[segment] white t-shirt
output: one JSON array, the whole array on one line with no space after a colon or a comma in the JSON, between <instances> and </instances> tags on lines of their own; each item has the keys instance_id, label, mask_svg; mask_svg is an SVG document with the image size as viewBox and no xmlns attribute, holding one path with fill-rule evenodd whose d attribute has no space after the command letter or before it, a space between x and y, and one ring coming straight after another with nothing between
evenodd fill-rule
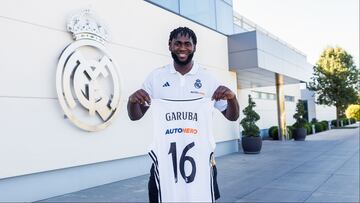
<instances>
[{"instance_id":1,"label":"white t-shirt","mask_svg":"<svg viewBox=\"0 0 360 203\"><path fill-rule=\"evenodd\" d=\"M174 69L173 63L160 68L154 70L147 78L143 84L142 88L149 94L152 99L158 99L181 100L188 100L200 98L211 98L216 89L221 85L219 81L206 70L198 65L199 64L194 63L191 71L184 75L182 75ZM227 100L221 100L214 103L215 108L223 112L227 107Z\"/></svg>"},{"instance_id":2,"label":"white t-shirt","mask_svg":"<svg viewBox=\"0 0 360 203\"><path fill-rule=\"evenodd\" d=\"M159 193L159 198L160 202L214 202L213 182L213 177L211 163L211 157L215 147L215 143L213 139L211 123L212 123L213 102L208 98L188 101L167 101L159 99L153 99L151 108L154 124L154 138L149 154L153 161L155 166L155 178Z\"/></svg>"}]
</instances>

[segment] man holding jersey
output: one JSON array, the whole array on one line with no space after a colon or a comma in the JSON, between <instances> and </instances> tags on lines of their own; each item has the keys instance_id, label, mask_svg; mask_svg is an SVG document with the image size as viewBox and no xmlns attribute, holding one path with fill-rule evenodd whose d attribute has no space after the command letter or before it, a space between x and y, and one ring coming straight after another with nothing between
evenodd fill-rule
<instances>
[{"instance_id":1,"label":"man holding jersey","mask_svg":"<svg viewBox=\"0 0 360 203\"><path fill-rule=\"evenodd\" d=\"M195 33L190 29L186 27L179 27L170 33L168 45L173 59L173 63L157 69L152 72L147 78L143 84L142 88L130 95L128 102L128 115L131 120L138 120L142 118L151 105L152 99L155 101L159 99L178 102L175 106L180 103L187 105L200 105L194 109L194 113L186 113L175 110L170 113L164 113L165 122L177 120L191 120L194 122L198 122L197 114L195 109L204 109L205 115L207 115L206 108L201 108L205 105L193 101L203 98L207 98L213 100L212 105L221 112L229 121L236 121L239 116L239 106L235 94L228 88L220 84L209 72L193 62L192 58L196 50L197 39ZM161 183L164 180L158 181L164 171L159 171L156 162L152 167L150 172L149 189L149 196L150 202L159 202ZM175 129L166 129L166 133L194 134L197 130L185 128ZM170 147L165 150L169 151L167 155L172 157L174 161L178 157L174 156L176 148L176 143L169 141ZM196 169L196 164L190 156L181 156L187 158L184 165L190 165L191 173ZM183 183L189 183L194 177L188 176L189 170L182 169L181 174L184 178ZM217 189L216 178L212 183L215 187L213 191L215 197L220 197ZM189 152L194 149L196 144L188 144L185 152ZM162 103L156 107L160 111L162 106L168 105L168 103ZM204 139L211 139L208 143L213 142L213 136ZM150 155L152 159L157 158L156 154ZM179 182L181 178L176 178L175 183ZM214 172L216 176L216 169L213 162ZM178 174L174 167L174 175ZM170 102L169 106L173 106ZM201 174L201 171L196 172Z\"/></svg>"}]
</instances>

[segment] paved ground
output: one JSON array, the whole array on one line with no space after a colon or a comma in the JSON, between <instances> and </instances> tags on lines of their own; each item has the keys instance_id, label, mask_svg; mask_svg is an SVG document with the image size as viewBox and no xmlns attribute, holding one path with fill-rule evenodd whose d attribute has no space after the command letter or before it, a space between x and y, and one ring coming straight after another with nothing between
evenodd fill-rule
<instances>
[{"instance_id":1,"label":"paved ground","mask_svg":"<svg viewBox=\"0 0 360 203\"><path fill-rule=\"evenodd\" d=\"M216 202L359 202L359 127L350 129L337 129L308 136L305 141L289 141L285 142L264 140L261 153L256 155L246 155L241 152L232 154L217 158L218 172L218 180L222 197ZM137 177L81 191L43 200L43 202L147 202L147 175ZM358 123L351 126L358 126Z\"/></svg>"}]
</instances>

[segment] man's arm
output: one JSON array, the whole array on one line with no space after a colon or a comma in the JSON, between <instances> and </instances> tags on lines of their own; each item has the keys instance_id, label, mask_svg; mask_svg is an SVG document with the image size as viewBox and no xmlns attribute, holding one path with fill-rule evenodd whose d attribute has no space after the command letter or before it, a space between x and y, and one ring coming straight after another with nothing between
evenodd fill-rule
<instances>
[{"instance_id":1,"label":"man's arm","mask_svg":"<svg viewBox=\"0 0 360 203\"><path fill-rule=\"evenodd\" d=\"M130 95L127 106L128 114L129 118L134 121L142 118L148 109L150 107L145 105L146 102L149 106L151 102L151 101L150 97L146 91L142 89L139 89L131 95Z\"/></svg>"},{"instance_id":2,"label":"man's arm","mask_svg":"<svg viewBox=\"0 0 360 203\"><path fill-rule=\"evenodd\" d=\"M217 100L215 101L223 100L227 100L227 109L223 111L222 112L225 117L229 120L231 121L235 121L238 119L239 115L239 105L235 94L228 88L224 86L219 86L215 91L212 97L212 99Z\"/></svg>"}]
</instances>

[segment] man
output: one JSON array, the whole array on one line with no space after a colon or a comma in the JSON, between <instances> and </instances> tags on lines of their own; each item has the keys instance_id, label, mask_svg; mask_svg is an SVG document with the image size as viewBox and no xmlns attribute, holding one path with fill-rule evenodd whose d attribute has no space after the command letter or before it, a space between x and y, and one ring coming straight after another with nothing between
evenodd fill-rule
<instances>
[{"instance_id":1,"label":"man","mask_svg":"<svg viewBox=\"0 0 360 203\"><path fill-rule=\"evenodd\" d=\"M127 107L129 116L131 120L137 120L141 119L148 109L151 103L151 99L186 100L195 99L201 97L210 98L215 101L214 105L229 121L236 121L239 116L239 106L235 94L228 88L220 84L209 72L202 68L192 60L194 54L196 50L197 39L195 33L190 29L186 27L179 27L170 33L168 45L173 59L173 63L161 68L155 70L149 75L144 83L142 88L133 93L129 98ZM151 174L149 182L149 194L150 202L157 202L157 192L154 181L154 165L151 169Z\"/></svg>"}]
</instances>

